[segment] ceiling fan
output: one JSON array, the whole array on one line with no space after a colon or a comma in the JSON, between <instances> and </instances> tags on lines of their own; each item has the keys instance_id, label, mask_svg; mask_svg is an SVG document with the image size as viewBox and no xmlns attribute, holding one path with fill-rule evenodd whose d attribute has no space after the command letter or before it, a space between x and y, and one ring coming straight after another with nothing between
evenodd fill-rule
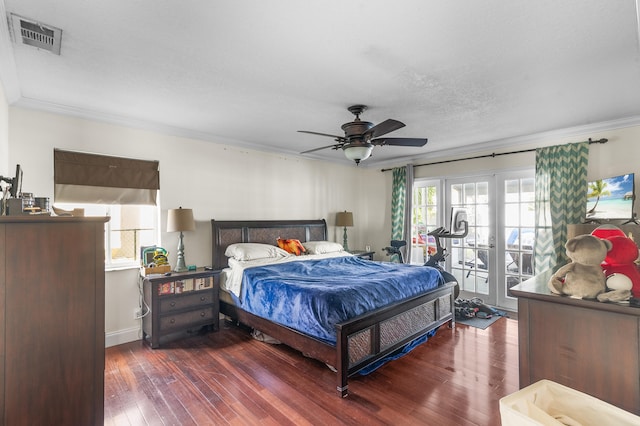
<instances>
[{"instance_id":1,"label":"ceiling fan","mask_svg":"<svg viewBox=\"0 0 640 426\"><path fill-rule=\"evenodd\" d=\"M298 132L329 137L334 138L337 143L305 151L300 154L309 153L328 148L336 149L342 149L346 157L354 161L358 164L369 157L374 146L380 146L384 145L418 147L424 146L427 142L427 138L382 138L380 137L405 126L405 124L396 120L388 119L376 125L370 122L360 120L360 115L368 108L364 105L354 105L347 108L351 113L355 115L355 120L344 124L341 127L346 136L340 136L316 132L300 130Z\"/></svg>"}]
</instances>

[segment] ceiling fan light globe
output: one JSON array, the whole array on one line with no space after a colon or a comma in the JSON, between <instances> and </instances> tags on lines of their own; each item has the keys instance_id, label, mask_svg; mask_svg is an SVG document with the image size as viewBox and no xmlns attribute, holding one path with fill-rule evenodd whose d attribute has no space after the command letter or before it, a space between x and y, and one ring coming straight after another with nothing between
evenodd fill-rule
<instances>
[{"instance_id":1,"label":"ceiling fan light globe","mask_svg":"<svg viewBox=\"0 0 640 426\"><path fill-rule=\"evenodd\" d=\"M351 146L343 148L345 156L349 159L358 163L363 160L367 159L371 154L373 148L372 144L367 146Z\"/></svg>"}]
</instances>

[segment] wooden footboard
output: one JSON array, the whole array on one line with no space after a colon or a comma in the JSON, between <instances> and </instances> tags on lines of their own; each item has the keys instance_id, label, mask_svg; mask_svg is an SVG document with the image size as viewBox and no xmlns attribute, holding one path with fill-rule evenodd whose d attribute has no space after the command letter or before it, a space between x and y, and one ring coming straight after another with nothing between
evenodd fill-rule
<instances>
[{"instance_id":1,"label":"wooden footboard","mask_svg":"<svg viewBox=\"0 0 640 426\"><path fill-rule=\"evenodd\" d=\"M249 313L227 303L221 302L221 312L250 327L257 329L308 356L335 367L337 371L337 392L342 397L348 396L348 378L413 341L447 322L451 322L451 328L455 325L453 289L456 283L448 283L428 293L373 311L337 325L337 344L333 346L287 327L282 326Z\"/></svg>"},{"instance_id":2,"label":"wooden footboard","mask_svg":"<svg viewBox=\"0 0 640 426\"><path fill-rule=\"evenodd\" d=\"M382 359L414 340L450 321L452 328L455 324L453 290L456 283L449 283L433 291L352 319L337 325L337 359L338 381L337 390L341 397L347 396L348 391L347 379L361 370Z\"/></svg>"}]
</instances>

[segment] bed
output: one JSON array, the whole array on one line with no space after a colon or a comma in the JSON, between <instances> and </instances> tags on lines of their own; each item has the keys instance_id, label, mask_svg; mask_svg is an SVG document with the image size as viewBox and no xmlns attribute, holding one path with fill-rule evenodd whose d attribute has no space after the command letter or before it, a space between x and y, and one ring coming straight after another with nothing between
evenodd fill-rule
<instances>
[{"instance_id":1,"label":"bed","mask_svg":"<svg viewBox=\"0 0 640 426\"><path fill-rule=\"evenodd\" d=\"M337 392L342 397L348 396L348 378L378 363L414 342L419 341L439 327L447 323L453 328L455 324L454 307L454 288L457 283L443 282L435 288L366 312L335 324L335 343L308 334L257 315L239 307L237 298L222 289L220 296L220 310L222 314L263 333L309 356L334 367L337 372ZM212 268L218 271L228 267L229 259L225 254L229 246L236 243L258 243L274 245L278 238L296 239L302 242L327 241L327 227L324 219L304 221L298 220L276 221L222 221L212 220Z\"/></svg>"}]
</instances>

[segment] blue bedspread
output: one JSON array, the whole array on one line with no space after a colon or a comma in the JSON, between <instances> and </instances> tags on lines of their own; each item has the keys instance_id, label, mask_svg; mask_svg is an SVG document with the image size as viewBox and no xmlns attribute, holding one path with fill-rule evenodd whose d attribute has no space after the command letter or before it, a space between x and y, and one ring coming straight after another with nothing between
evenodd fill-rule
<instances>
[{"instance_id":1,"label":"blue bedspread","mask_svg":"<svg viewBox=\"0 0 640 426\"><path fill-rule=\"evenodd\" d=\"M336 343L336 324L364 313L428 291L444 283L442 276L436 269L425 266L414 266L402 264L373 262L349 256L318 260L298 261L248 268L244 272L240 301L241 308L256 315L305 333L332 344Z\"/></svg>"}]
</instances>

